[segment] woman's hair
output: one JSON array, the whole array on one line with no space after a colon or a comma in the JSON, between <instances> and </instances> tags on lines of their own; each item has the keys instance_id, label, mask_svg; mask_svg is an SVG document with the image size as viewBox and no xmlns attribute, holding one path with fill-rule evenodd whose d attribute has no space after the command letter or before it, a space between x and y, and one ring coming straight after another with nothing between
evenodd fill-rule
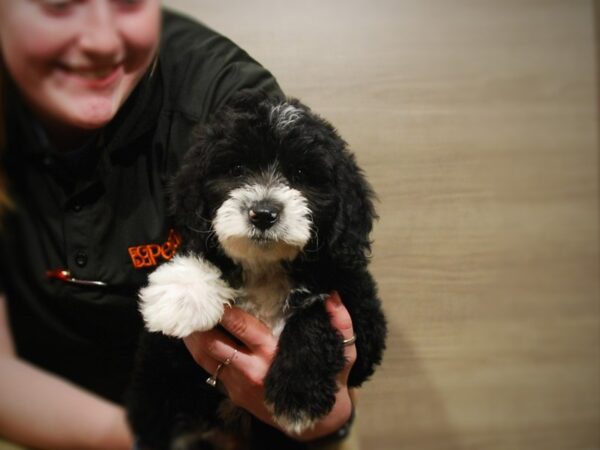
<instances>
[{"instance_id":1,"label":"woman's hair","mask_svg":"<svg viewBox=\"0 0 600 450\"><path fill-rule=\"evenodd\" d=\"M1 162L3 152L6 151L6 118L5 114L6 88L6 77L4 65L0 57L0 160ZM5 174L5 168L0 164L0 219L6 211L12 206L8 192L7 178Z\"/></svg>"}]
</instances>

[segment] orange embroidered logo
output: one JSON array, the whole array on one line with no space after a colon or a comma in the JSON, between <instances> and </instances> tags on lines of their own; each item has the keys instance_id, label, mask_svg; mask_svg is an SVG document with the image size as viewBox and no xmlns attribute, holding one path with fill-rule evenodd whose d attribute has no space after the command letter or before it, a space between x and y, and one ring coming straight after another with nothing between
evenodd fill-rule
<instances>
[{"instance_id":1,"label":"orange embroidered logo","mask_svg":"<svg viewBox=\"0 0 600 450\"><path fill-rule=\"evenodd\" d=\"M156 266L158 264L158 260L162 259L166 261L170 260L175 254L181 242L181 237L177 232L171 229L166 242L161 245L157 244L149 244L131 247L127 248L134 267L139 268Z\"/></svg>"}]
</instances>

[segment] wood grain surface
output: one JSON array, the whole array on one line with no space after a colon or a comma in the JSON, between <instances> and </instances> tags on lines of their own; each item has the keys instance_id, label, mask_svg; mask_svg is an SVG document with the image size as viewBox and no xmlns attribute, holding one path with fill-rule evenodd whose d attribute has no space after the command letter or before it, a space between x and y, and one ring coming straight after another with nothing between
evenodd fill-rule
<instances>
[{"instance_id":1,"label":"wood grain surface","mask_svg":"<svg viewBox=\"0 0 600 450\"><path fill-rule=\"evenodd\" d=\"M592 0L308 0L297 2L269 0L172 0L167 3L194 16L233 39L274 73L287 93L300 98L335 124L357 155L379 197L372 266L389 319L390 335L384 365L360 392L358 427L363 450L504 449L600 449L600 330L597 35Z\"/></svg>"}]
</instances>

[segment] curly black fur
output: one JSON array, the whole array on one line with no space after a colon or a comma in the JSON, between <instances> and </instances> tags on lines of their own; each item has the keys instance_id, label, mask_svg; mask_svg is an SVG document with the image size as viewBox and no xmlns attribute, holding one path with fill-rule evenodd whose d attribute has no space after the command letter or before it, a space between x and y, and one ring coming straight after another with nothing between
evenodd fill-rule
<instances>
[{"instance_id":1,"label":"curly black fur","mask_svg":"<svg viewBox=\"0 0 600 450\"><path fill-rule=\"evenodd\" d=\"M274 412L293 417L307 415L315 419L326 415L334 405L336 389L335 377L345 363L341 335L332 327L322 299L337 290L351 317L356 335L357 360L351 370L349 381L351 387L359 386L370 377L381 360L385 345L386 323L377 294L376 284L368 271L371 244L369 237L375 215L372 191L346 144L331 125L296 99L270 99L259 93L245 93L235 98L206 124L199 128L196 139L172 185L172 209L176 226L182 237L181 253L200 255L219 268L228 282L237 287L243 283L240 267L223 251L213 229L213 220L217 210L232 190L242 185L252 176L277 160L279 173L289 186L301 192L307 200L312 220L310 240L294 260L281 262L296 288L287 298L288 318L279 339L278 352L265 380L266 401L274 406ZM157 333L146 333L143 339L128 408L130 423L144 445L155 450L205 448L239 448L222 440L208 438L211 431L239 437L237 430L227 429L214 412L224 395L203 383L207 376L195 363L180 341ZM281 433L254 420L242 448L293 449L296 444ZM288 125L275 126L273 120L273 107L284 102L304 112ZM178 435L198 430L203 437L196 444L176 447Z\"/></svg>"}]
</instances>

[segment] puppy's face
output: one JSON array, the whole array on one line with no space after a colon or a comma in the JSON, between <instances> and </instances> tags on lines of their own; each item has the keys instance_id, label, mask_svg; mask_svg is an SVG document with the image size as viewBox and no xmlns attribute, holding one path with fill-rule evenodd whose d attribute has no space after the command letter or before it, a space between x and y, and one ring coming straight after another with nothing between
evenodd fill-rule
<instances>
[{"instance_id":1,"label":"puppy's face","mask_svg":"<svg viewBox=\"0 0 600 450\"><path fill-rule=\"evenodd\" d=\"M227 189L222 193L225 200L217 209L213 221L213 228L223 249L232 259L243 262L273 262L279 260L292 260L304 247L311 237L312 215L307 198L286 179L278 168L278 162L273 162L272 166L262 168L257 172L247 170L241 165L235 165L233 172L239 171L237 183L225 182L221 185Z\"/></svg>"},{"instance_id":2,"label":"puppy's face","mask_svg":"<svg viewBox=\"0 0 600 450\"><path fill-rule=\"evenodd\" d=\"M369 235L375 215L372 201L373 193L353 155L332 125L314 113L297 99L272 100L260 95L239 93L209 121L198 128L194 145L186 155L184 162L172 185L172 204L175 226L182 235L181 251L207 255L218 258L222 252L238 263L261 264L295 259L301 252L302 261L311 262L324 261L329 265L351 269L367 266L370 247Z\"/></svg>"},{"instance_id":3,"label":"puppy's face","mask_svg":"<svg viewBox=\"0 0 600 450\"><path fill-rule=\"evenodd\" d=\"M318 145L304 127L300 124L306 113L302 108L285 103L275 106L266 106L253 115L244 118L235 126L227 131L227 138L220 141L208 157L207 177L204 183L204 195L212 224L212 228L224 252L235 261L247 264L260 264L293 259L312 242L318 245L318 229L334 199L331 177L333 163L326 150Z\"/></svg>"}]
</instances>

